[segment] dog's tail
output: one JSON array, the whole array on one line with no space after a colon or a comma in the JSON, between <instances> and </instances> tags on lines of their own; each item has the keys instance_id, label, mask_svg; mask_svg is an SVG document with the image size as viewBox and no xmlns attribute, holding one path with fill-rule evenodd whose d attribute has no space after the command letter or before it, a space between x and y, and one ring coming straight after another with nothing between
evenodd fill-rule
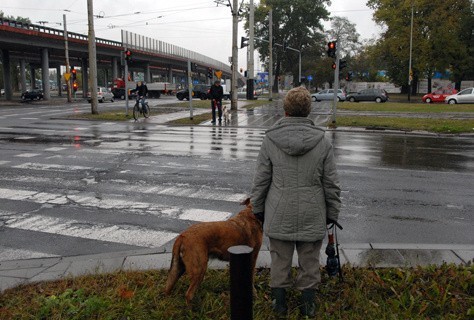
<instances>
[{"instance_id":1,"label":"dog's tail","mask_svg":"<svg viewBox=\"0 0 474 320\"><path fill-rule=\"evenodd\" d=\"M173 246L171 264L165 288L165 294L168 295L170 294L174 286L178 280L185 272L185 268L183 262L181 258L181 253L182 237L183 236L179 235L176 240Z\"/></svg>"}]
</instances>

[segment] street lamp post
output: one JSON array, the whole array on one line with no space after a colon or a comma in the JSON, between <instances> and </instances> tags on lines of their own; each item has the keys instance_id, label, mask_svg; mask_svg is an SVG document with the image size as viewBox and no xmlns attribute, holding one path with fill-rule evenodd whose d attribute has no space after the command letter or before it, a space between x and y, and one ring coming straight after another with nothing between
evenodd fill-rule
<instances>
[{"instance_id":1,"label":"street lamp post","mask_svg":"<svg viewBox=\"0 0 474 320\"><path fill-rule=\"evenodd\" d=\"M412 54L413 34L413 28L414 8L414 4L412 0L411 9L411 18L410 37L410 43L409 62L409 66L408 85L408 100L410 103L411 87L413 78L412 65Z\"/></svg>"}]
</instances>

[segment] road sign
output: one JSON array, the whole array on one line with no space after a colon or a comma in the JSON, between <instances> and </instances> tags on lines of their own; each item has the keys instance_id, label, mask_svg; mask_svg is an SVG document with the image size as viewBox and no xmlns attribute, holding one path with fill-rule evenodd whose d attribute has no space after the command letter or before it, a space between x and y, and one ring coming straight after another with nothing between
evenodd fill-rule
<instances>
[{"instance_id":1,"label":"road sign","mask_svg":"<svg viewBox=\"0 0 474 320\"><path fill-rule=\"evenodd\" d=\"M221 70L217 70L214 72L217 78L220 79L222 78L222 71Z\"/></svg>"},{"instance_id":2,"label":"road sign","mask_svg":"<svg viewBox=\"0 0 474 320\"><path fill-rule=\"evenodd\" d=\"M66 81L69 81L71 76L71 73L64 73L64 77Z\"/></svg>"},{"instance_id":3,"label":"road sign","mask_svg":"<svg viewBox=\"0 0 474 320\"><path fill-rule=\"evenodd\" d=\"M309 81L313 80L313 79L312 75L309 75L305 78Z\"/></svg>"}]
</instances>

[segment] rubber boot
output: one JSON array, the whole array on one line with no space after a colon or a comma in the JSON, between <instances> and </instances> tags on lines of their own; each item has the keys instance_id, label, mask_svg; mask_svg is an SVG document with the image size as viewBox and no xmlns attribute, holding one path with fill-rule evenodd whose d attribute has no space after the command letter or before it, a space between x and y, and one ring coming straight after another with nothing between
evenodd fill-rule
<instances>
[{"instance_id":1,"label":"rubber boot","mask_svg":"<svg viewBox=\"0 0 474 320\"><path fill-rule=\"evenodd\" d=\"M287 312L286 292L285 288L273 288L271 289L272 297L272 306L273 310L277 315L286 317L287 313Z\"/></svg>"},{"instance_id":2,"label":"rubber boot","mask_svg":"<svg viewBox=\"0 0 474 320\"><path fill-rule=\"evenodd\" d=\"M316 312L315 296L316 290L314 289L305 289L302 291L301 300L301 305L300 310L302 315L305 316L310 317L314 317Z\"/></svg>"}]
</instances>

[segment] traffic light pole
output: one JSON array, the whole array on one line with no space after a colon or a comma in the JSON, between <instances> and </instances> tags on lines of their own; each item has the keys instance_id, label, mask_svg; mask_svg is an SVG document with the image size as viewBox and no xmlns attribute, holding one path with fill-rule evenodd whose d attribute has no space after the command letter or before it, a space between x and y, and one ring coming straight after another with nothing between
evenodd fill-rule
<instances>
[{"instance_id":1,"label":"traffic light pole","mask_svg":"<svg viewBox=\"0 0 474 320\"><path fill-rule=\"evenodd\" d=\"M128 116L129 112L129 98L127 85L128 79L128 62L126 58L124 56L124 79L123 77L124 83L124 90L125 102L126 112L126 116ZM124 55L125 55L123 51L122 53Z\"/></svg>"},{"instance_id":2,"label":"traffic light pole","mask_svg":"<svg viewBox=\"0 0 474 320\"><path fill-rule=\"evenodd\" d=\"M193 114L192 97L193 88L192 79L192 75L191 62L189 58L188 60L188 96L190 112L190 119L193 120Z\"/></svg>"},{"instance_id":3,"label":"traffic light pole","mask_svg":"<svg viewBox=\"0 0 474 320\"><path fill-rule=\"evenodd\" d=\"M339 55L340 49L339 42L340 41L336 40L336 63L335 61L336 66L334 76L334 93L332 110L331 125L331 126L335 127L336 125L336 115L337 107L338 95L337 97L339 86L339 60Z\"/></svg>"},{"instance_id":4,"label":"traffic light pole","mask_svg":"<svg viewBox=\"0 0 474 320\"><path fill-rule=\"evenodd\" d=\"M269 13L269 65L268 69L269 75L268 81L269 101L273 101L273 48L273 30L272 32L273 26L273 15L272 8L270 8Z\"/></svg>"},{"instance_id":5,"label":"traffic light pole","mask_svg":"<svg viewBox=\"0 0 474 320\"><path fill-rule=\"evenodd\" d=\"M63 14L64 35L65 45L66 69L66 74L69 74L69 79L66 80L67 98L67 102L72 102L71 86L70 69L69 55L68 44L68 36L66 22L66 16L67 15Z\"/></svg>"},{"instance_id":6,"label":"traffic light pole","mask_svg":"<svg viewBox=\"0 0 474 320\"><path fill-rule=\"evenodd\" d=\"M247 82L247 99L252 100L254 99L254 5L253 0L250 0L249 23L249 39L248 54L247 73L248 77Z\"/></svg>"}]
</instances>

